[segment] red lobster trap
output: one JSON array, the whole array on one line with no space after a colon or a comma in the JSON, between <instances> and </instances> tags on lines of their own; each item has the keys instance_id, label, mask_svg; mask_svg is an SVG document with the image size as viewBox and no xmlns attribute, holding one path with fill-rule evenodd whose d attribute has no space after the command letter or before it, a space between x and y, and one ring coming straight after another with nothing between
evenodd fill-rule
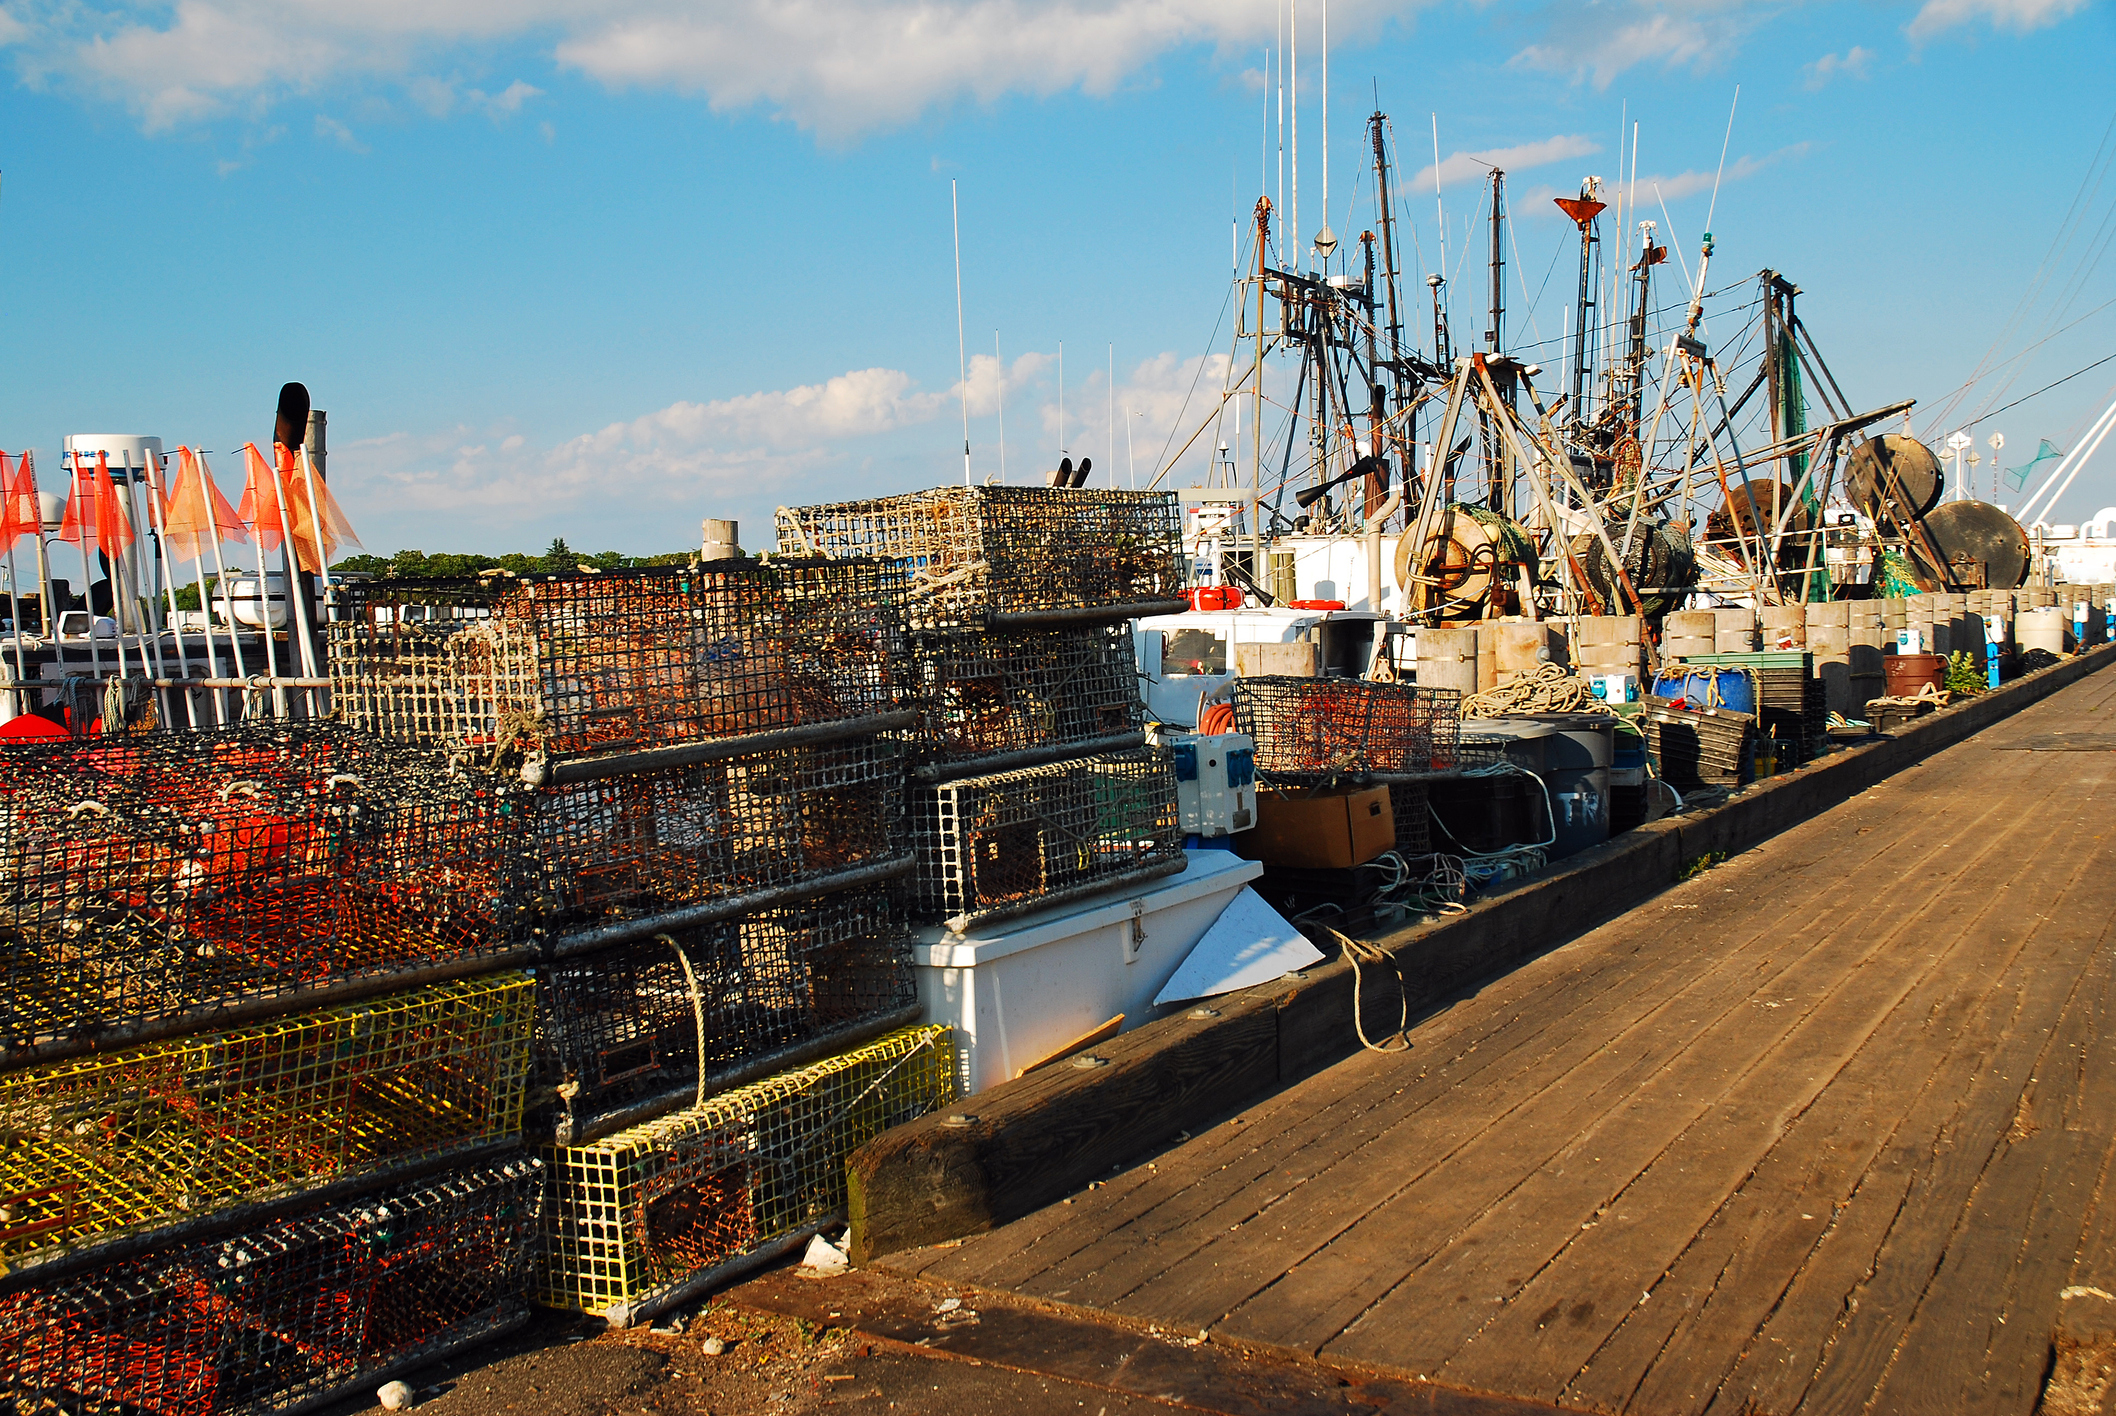
<instances>
[{"instance_id":1,"label":"red lobster trap","mask_svg":"<svg viewBox=\"0 0 2116 1416\"><path fill-rule=\"evenodd\" d=\"M304 996L494 966L520 928L500 791L404 750L326 722L273 722L188 734L143 734L97 742L0 744L0 1062L19 1062L238 1019L244 1012L301 1006Z\"/></svg>"},{"instance_id":2,"label":"red lobster trap","mask_svg":"<svg viewBox=\"0 0 2116 1416\"><path fill-rule=\"evenodd\" d=\"M915 906L919 919L960 929L1182 869L1184 863L1174 773L1168 757L1156 749L1142 748L915 788L912 828L916 858Z\"/></svg>"},{"instance_id":3,"label":"red lobster trap","mask_svg":"<svg viewBox=\"0 0 2116 1416\"><path fill-rule=\"evenodd\" d=\"M760 1059L903 1011L917 1003L908 932L895 919L886 890L874 886L766 909L539 967L537 1102L560 1113L562 1133L581 1134L603 1116L678 1101L692 1087L721 1090L712 1080L756 1067Z\"/></svg>"},{"instance_id":4,"label":"red lobster trap","mask_svg":"<svg viewBox=\"0 0 2116 1416\"><path fill-rule=\"evenodd\" d=\"M944 487L885 498L777 510L779 546L782 554L880 558L900 567L910 576L904 598L912 628L1005 630L1075 623L1103 623L1183 609L1184 566L1177 496L1171 492L1070 489L1021 486Z\"/></svg>"},{"instance_id":5,"label":"red lobster trap","mask_svg":"<svg viewBox=\"0 0 2116 1416\"><path fill-rule=\"evenodd\" d=\"M522 1322L545 1186L543 1161L520 1157L448 1172L218 1238L178 1244L77 1275L0 1291L0 1409L15 1413L127 1412L153 1416L198 1416L307 1409Z\"/></svg>"},{"instance_id":6,"label":"red lobster trap","mask_svg":"<svg viewBox=\"0 0 2116 1416\"><path fill-rule=\"evenodd\" d=\"M974 632L913 635L910 652L916 683L918 775L929 780L1098 750L1134 746L1143 741L1144 710L1131 636L1124 625L1001 634Z\"/></svg>"},{"instance_id":7,"label":"red lobster trap","mask_svg":"<svg viewBox=\"0 0 2116 1416\"><path fill-rule=\"evenodd\" d=\"M1312 786L1393 776L1418 775L1455 766L1461 719L1460 691L1354 679L1260 676L1233 679L1235 730L1253 738L1257 774L1277 784Z\"/></svg>"},{"instance_id":8,"label":"red lobster trap","mask_svg":"<svg viewBox=\"0 0 2116 1416\"><path fill-rule=\"evenodd\" d=\"M0 1265L22 1267L112 1236L283 1195L291 1189L368 1176L382 1183L391 1171L519 1136L531 1056L533 983L521 973L498 973L232 1030L0 1074Z\"/></svg>"},{"instance_id":9,"label":"red lobster trap","mask_svg":"<svg viewBox=\"0 0 2116 1416\"><path fill-rule=\"evenodd\" d=\"M639 753L691 743L888 716L895 710L904 572L879 560L737 560L566 577L494 575L442 580L382 579L345 586L347 619L328 630L335 715L395 740L449 748L496 767L519 757L570 759Z\"/></svg>"}]
</instances>

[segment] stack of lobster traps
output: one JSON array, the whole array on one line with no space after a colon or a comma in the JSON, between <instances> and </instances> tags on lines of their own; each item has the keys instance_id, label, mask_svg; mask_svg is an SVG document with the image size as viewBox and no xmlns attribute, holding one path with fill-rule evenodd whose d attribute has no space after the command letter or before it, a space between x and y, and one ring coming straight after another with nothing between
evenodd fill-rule
<instances>
[{"instance_id":1,"label":"stack of lobster traps","mask_svg":"<svg viewBox=\"0 0 2116 1416\"><path fill-rule=\"evenodd\" d=\"M885 561L849 558L738 559L629 573L369 584L330 637L338 712L366 729L501 784L511 812L521 939L536 950L537 1005L530 1112L550 1140L551 1199L539 1291L551 1302L621 1317L653 1311L727 1264L746 1262L843 1213L842 1156L868 1116L903 1119L947 1098L879 1076L858 1115L799 1105L770 1124L735 1123L750 1088L847 1068L918 1020L907 933L890 906L890 885L913 869L901 834L907 739L919 716L906 702L905 573ZM659 1187L619 1196L598 1189L594 1163L622 1137ZM659 1256L607 1283L598 1277L606 1241ZM709 1165L683 1137L718 1135ZM662 1242L679 1211L684 1238Z\"/></svg>"},{"instance_id":2,"label":"stack of lobster traps","mask_svg":"<svg viewBox=\"0 0 2116 1416\"><path fill-rule=\"evenodd\" d=\"M1397 853L1408 859L1431 853L1428 783L1436 775L1463 769L1461 694L1455 690L1358 679L1253 675L1232 680L1235 731L1252 736L1257 777L1273 789L1304 790L1387 785L1395 824Z\"/></svg>"},{"instance_id":3,"label":"stack of lobster traps","mask_svg":"<svg viewBox=\"0 0 2116 1416\"><path fill-rule=\"evenodd\" d=\"M301 1409L522 1321L542 1195L541 1168L520 1151L532 1057L534 997L500 790L331 723L271 721L201 734L158 734L0 746L0 1322L0 1392L14 1410L232 1411Z\"/></svg>"},{"instance_id":4,"label":"stack of lobster traps","mask_svg":"<svg viewBox=\"0 0 2116 1416\"><path fill-rule=\"evenodd\" d=\"M1022 486L964 486L873 500L779 510L781 553L875 558L903 574L908 698L918 717L904 738L911 754L909 835L916 862L908 906L914 920L959 933L1183 870L1173 771L1164 754L1146 744L1143 705L1127 620L1183 609L1179 512L1173 494Z\"/></svg>"}]
</instances>

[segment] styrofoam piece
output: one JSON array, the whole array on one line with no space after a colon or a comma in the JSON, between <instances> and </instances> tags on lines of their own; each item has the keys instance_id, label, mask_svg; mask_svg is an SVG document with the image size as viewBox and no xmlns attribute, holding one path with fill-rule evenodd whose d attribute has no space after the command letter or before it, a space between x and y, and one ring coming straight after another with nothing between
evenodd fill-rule
<instances>
[{"instance_id":1,"label":"styrofoam piece","mask_svg":"<svg viewBox=\"0 0 2116 1416\"><path fill-rule=\"evenodd\" d=\"M954 1028L964 1091L970 1094L1013 1078L1017 1072L1122 1014L1124 1031L1153 1019L1154 998L1239 891L1263 873L1262 865L1219 850L1186 851L1187 867L1180 874L1081 902L1000 922L959 935L937 926L920 931L913 949L913 964L926 1020Z\"/></svg>"},{"instance_id":2,"label":"styrofoam piece","mask_svg":"<svg viewBox=\"0 0 2116 1416\"><path fill-rule=\"evenodd\" d=\"M1221 913L1153 1000L1156 1005L1211 997L1269 981L1321 960L1325 955L1253 890L1245 886Z\"/></svg>"}]
</instances>

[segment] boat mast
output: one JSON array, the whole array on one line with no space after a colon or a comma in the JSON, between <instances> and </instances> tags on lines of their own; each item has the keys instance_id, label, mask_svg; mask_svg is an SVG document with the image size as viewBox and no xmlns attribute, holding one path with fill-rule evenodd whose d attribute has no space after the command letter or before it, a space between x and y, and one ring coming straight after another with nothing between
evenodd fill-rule
<instances>
[{"instance_id":1,"label":"boat mast","mask_svg":"<svg viewBox=\"0 0 2116 1416\"><path fill-rule=\"evenodd\" d=\"M1374 155L1381 234L1381 249L1387 306L1388 364L1394 396L1393 409L1402 413L1410 402L1405 398L1396 256L1393 238L1393 212L1384 131L1387 117L1377 109L1369 120ZM1412 429L1397 429L1390 438L1396 454L1399 483L1408 486L1411 460L1404 450L1413 445ZM1382 448L1378 436L1372 451L1379 457ZM1377 403L1379 399L1379 379L1375 379Z\"/></svg>"},{"instance_id":2,"label":"boat mast","mask_svg":"<svg viewBox=\"0 0 2116 1416\"><path fill-rule=\"evenodd\" d=\"M1581 248L1577 310L1575 320L1570 422L1583 426L1587 421L1587 398L1592 376L1588 341L1594 326L1592 320L1598 283L1596 272L1600 243L1598 217L1607 205L1599 200L1600 180L1591 176L1582 182L1579 198L1555 198L1555 203L1579 228Z\"/></svg>"}]
</instances>

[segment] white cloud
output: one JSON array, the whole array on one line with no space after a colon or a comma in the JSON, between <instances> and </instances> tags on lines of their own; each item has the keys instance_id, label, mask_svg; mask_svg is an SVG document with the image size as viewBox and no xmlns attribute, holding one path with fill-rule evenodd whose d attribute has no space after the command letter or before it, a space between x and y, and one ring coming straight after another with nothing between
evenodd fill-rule
<instances>
[{"instance_id":1,"label":"white cloud","mask_svg":"<svg viewBox=\"0 0 2116 1416\"><path fill-rule=\"evenodd\" d=\"M778 504L909 490L961 477L957 384L945 391L924 390L903 370L853 370L818 383L715 400L683 401L558 442L539 446L508 426L455 427L342 442L333 448L332 483L369 548L379 552L432 540L436 525L455 525L470 549L539 545L555 533L579 542L582 524L627 550L666 550L689 541L699 516L734 516L744 522L746 545L768 544L769 513ZM1108 380L1101 371L1067 389L1067 440L1074 456L1093 456L1098 484L1111 471L1128 480L1125 420L1136 409L1131 429L1142 486L1159 461L1214 417L1228 370L1227 355L1191 356L1164 353L1121 374L1116 393L1115 467L1106 467L1110 439ZM1056 461L1055 358L1038 350L1005 363L1009 477L1016 482L1035 480ZM997 356L980 355L968 370L977 477L998 473L996 428L1003 369ZM1184 481L1203 467L1219 435L1209 426L1180 461L1173 481Z\"/></svg>"},{"instance_id":2,"label":"white cloud","mask_svg":"<svg viewBox=\"0 0 2116 1416\"><path fill-rule=\"evenodd\" d=\"M1927 0L1905 30L1914 41L1922 42L1946 30L1983 19L1996 29L2025 33L2052 25L2086 8L2088 0Z\"/></svg>"},{"instance_id":3,"label":"white cloud","mask_svg":"<svg viewBox=\"0 0 2116 1416\"><path fill-rule=\"evenodd\" d=\"M370 150L367 146L359 142L349 127L341 121L320 113L315 116L315 129L317 136L334 142L348 150L358 153L365 153Z\"/></svg>"},{"instance_id":4,"label":"white cloud","mask_svg":"<svg viewBox=\"0 0 2116 1416\"><path fill-rule=\"evenodd\" d=\"M1804 156L1812 145L1804 142L1782 148L1760 157L1742 155L1727 165L1722 179L1715 170L1688 170L1670 175L1648 175L1637 178L1636 183L1643 204L1643 194L1656 190L1662 200L1669 201L1711 190L1717 180L1732 182L1742 180L1784 161L1792 161Z\"/></svg>"},{"instance_id":5,"label":"white cloud","mask_svg":"<svg viewBox=\"0 0 2116 1416\"><path fill-rule=\"evenodd\" d=\"M1597 89L1606 89L1620 74L1633 67L1654 62L1667 69L1687 66L1702 73L1729 58L1766 12L1735 0L1671 10L1652 3L1634 4L1627 9L1590 5L1561 6L1550 10L1545 41L1520 49L1511 62L1518 66L1571 74L1577 79L1589 79Z\"/></svg>"},{"instance_id":6,"label":"white cloud","mask_svg":"<svg viewBox=\"0 0 2116 1416\"><path fill-rule=\"evenodd\" d=\"M1841 76L1862 79L1867 78L1873 52L1855 44L1841 56L1834 53L1826 54L1807 67L1808 80L1806 86L1811 91L1819 91L1834 78Z\"/></svg>"},{"instance_id":7,"label":"white cloud","mask_svg":"<svg viewBox=\"0 0 2116 1416\"><path fill-rule=\"evenodd\" d=\"M1601 150L1600 145L1587 137L1559 135L1538 141L1506 148L1472 152L1455 152L1439 163L1437 169L1442 183L1449 185L1468 179L1480 180L1488 170L1495 167L1510 172L1524 171L1566 159L1593 154ZM1436 168L1430 163L1413 176L1408 191L1428 192L1432 189Z\"/></svg>"},{"instance_id":8,"label":"white cloud","mask_svg":"<svg viewBox=\"0 0 2116 1416\"><path fill-rule=\"evenodd\" d=\"M433 117L474 110L496 119L517 113L539 90L521 78L494 95L433 74L477 70L502 46L537 45L553 65L613 89L650 88L698 96L716 111L759 109L840 143L951 105L1073 90L1099 96L1149 78L1155 60L1184 49L1211 55L1241 85L1262 84L1253 56L1278 33L1281 0L714 0L173 0L107 0L99 7L62 0L16 0L0 14L0 45L16 45L22 70L35 82L72 82L130 105L151 132L263 109L292 97L395 88ZM1726 62L1752 31L1783 7L1748 0L1563 0L1541 8L1512 7L1532 36L1513 63L1574 76L1604 88L1635 65L1705 70ZM2014 32L2047 26L2085 8L2090 0L1927 0L1909 27L1915 40L1977 19ZM1439 0L1337 0L1332 39L1348 49ZM1303 7L1304 31L1320 13Z\"/></svg>"},{"instance_id":9,"label":"white cloud","mask_svg":"<svg viewBox=\"0 0 2116 1416\"><path fill-rule=\"evenodd\" d=\"M500 94L488 96L480 90L471 89L465 97L467 104L483 112L496 123L519 113L523 105L528 99L542 95L543 91L517 78Z\"/></svg>"},{"instance_id":10,"label":"white cloud","mask_svg":"<svg viewBox=\"0 0 2116 1416\"><path fill-rule=\"evenodd\" d=\"M15 30L35 52L25 65L39 80L72 79L133 106L151 131L213 118L299 95L381 84L402 87L415 105L438 117L463 108L512 113L537 91L523 80L490 97L431 76L458 59L475 68L477 47L524 41L544 45L554 64L612 88L649 87L702 96L716 111L761 107L835 141L910 121L937 106L1075 89L1107 95L1167 52L1190 46L1231 58L1274 36L1279 0L723 0L710 6L671 0L177 0L174 6L124 0L99 8L57 0L34 0L35 19L0 23L0 44ZM1339 0L1332 36L1350 44L1435 0Z\"/></svg>"}]
</instances>

